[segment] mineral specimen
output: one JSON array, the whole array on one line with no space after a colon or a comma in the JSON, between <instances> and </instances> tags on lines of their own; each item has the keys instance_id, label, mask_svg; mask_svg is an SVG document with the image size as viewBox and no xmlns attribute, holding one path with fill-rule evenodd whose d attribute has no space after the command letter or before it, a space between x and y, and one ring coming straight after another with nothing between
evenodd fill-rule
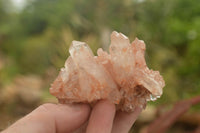
<instances>
[{"instance_id":1,"label":"mineral specimen","mask_svg":"<svg viewBox=\"0 0 200 133\"><path fill-rule=\"evenodd\" d=\"M132 112L134 108L138 106L143 108L146 106L146 102L150 100L154 101L162 95L162 88L166 85L161 75L156 71L151 70L147 67L146 62L144 57L145 51L145 45L144 41L136 39L130 44L129 40L126 36L121 33L114 31L111 35L111 44L109 50L110 54L104 51L100 48L97 52L98 56L94 56L91 50L86 43L77 41L73 41L71 46L69 50L70 54L68 58L65 63L65 67L60 69L61 70L58 76L51 86L50 91L51 94L57 97L60 103L71 103L75 102L94 103L98 100L103 99L108 99L112 102L116 104L117 108L123 111Z\"/></svg>"}]
</instances>

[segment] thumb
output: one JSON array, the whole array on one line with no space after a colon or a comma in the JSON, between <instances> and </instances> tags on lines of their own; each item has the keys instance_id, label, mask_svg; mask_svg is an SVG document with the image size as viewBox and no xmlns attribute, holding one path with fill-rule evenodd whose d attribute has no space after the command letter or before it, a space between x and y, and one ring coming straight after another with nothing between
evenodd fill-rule
<instances>
[{"instance_id":1,"label":"thumb","mask_svg":"<svg viewBox=\"0 0 200 133\"><path fill-rule=\"evenodd\" d=\"M46 132L51 133L63 133L70 132L78 128L88 119L90 112L90 108L88 105L82 104L68 105L64 105L58 104L60 105L52 104L43 104L36 109L32 112L20 120L15 123L9 128L2 133L9 133L13 132L18 133L28 133L26 132L33 133L42 133Z\"/></svg>"}]
</instances>

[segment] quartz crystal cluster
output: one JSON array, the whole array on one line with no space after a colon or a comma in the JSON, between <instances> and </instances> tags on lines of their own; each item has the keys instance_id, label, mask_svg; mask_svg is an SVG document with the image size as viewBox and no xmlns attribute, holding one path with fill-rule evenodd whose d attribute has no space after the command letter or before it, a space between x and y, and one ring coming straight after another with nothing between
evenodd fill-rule
<instances>
[{"instance_id":1,"label":"quartz crystal cluster","mask_svg":"<svg viewBox=\"0 0 200 133\"><path fill-rule=\"evenodd\" d=\"M100 48L97 52L98 56L94 56L91 50L86 43L77 41L73 41L69 50L70 55L66 61L63 69L62 67L58 76L55 80L51 86L50 91L51 94L57 97L60 103L81 103L79 102L88 103L94 103L98 100L103 99L107 99L116 104L117 108L118 109L129 112L134 111L134 108L138 106L143 108L146 106L146 102L150 100L154 101L162 95L162 88L166 85L162 77L158 71L151 70L147 67L144 55L145 53L145 45L144 41L136 39L131 43L127 37L121 33L114 31L111 35L111 44L109 49L109 53L105 52Z\"/></svg>"}]
</instances>

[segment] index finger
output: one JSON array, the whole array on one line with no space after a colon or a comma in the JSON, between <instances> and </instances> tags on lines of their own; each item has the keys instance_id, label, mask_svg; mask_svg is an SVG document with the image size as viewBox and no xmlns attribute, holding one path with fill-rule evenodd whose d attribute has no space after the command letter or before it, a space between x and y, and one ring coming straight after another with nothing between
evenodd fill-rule
<instances>
[{"instance_id":1,"label":"index finger","mask_svg":"<svg viewBox=\"0 0 200 133\"><path fill-rule=\"evenodd\" d=\"M94 107L92 111L91 115L89 119L88 127L87 128L86 133L111 133L113 122L115 114L116 109L114 104L113 104L106 100L101 100L103 101L99 101Z\"/></svg>"}]
</instances>

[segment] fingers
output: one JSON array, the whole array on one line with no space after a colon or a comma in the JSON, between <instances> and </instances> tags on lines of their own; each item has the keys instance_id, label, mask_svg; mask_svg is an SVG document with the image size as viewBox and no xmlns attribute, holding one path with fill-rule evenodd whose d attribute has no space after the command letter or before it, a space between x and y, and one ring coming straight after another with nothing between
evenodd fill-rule
<instances>
[{"instance_id":1,"label":"fingers","mask_svg":"<svg viewBox=\"0 0 200 133\"><path fill-rule=\"evenodd\" d=\"M4 131L1 133L9 133L13 132L18 133L27 133L25 132L33 133L37 132L38 133L42 133L46 132L51 133L68 133L73 131L81 126L88 119L90 112L90 107L87 105L82 104L72 105L61 105L49 104L45 104L39 107L28 115L20 120ZM136 110L132 113L121 112L117 112L116 117L115 114L115 105L110 103L109 101L104 100L99 102L94 106L94 107L90 117L86 133L112 133L124 133L128 133L128 132L132 125L135 121L140 113L142 109L140 108L136 108ZM114 119L114 124L113 122Z\"/></svg>"},{"instance_id":2,"label":"fingers","mask_svg":"<svg viewBox=\"0 0 200 133\"><path fill-rule=\"evenodd\" d=\"M115 110L115 105L106 100L101 100L103 101L99 101L94 107L93 110L89 119L88 127L87 128L86 133L111 133L113 121L114 119L116 108Z\"/></svg>"},{"instance_id":3,"label":"fingers","mask_svg":"<svg viewBox=\"0 0 200 133\"><path fill-rule=\"evenodd\" d=\"M117 113L114 120L112 131L112 133L128 133L128 132L132 126L134 122L135 122L142 110L140 107L137 107L134 112L130 113L124 112L120 112L122 111L117 112Z\"/></svg>"},{"instance_id":4,"label":"fingers","mask_svg":"<svg viewBox=\"0 0 200 133\"><path fill-rule=\"evenodd\" d=\"M63 105L49 104L45 104L43 105L42 105L25 117L14 124L4 132L2 133L9 133L13 132L18 133L45 133L45 132L52 133L67 133L72 131L79 127L88 119L90 112L90 107L86 105L82 104L72 105Z\"/></svg>"}]
</instances>

